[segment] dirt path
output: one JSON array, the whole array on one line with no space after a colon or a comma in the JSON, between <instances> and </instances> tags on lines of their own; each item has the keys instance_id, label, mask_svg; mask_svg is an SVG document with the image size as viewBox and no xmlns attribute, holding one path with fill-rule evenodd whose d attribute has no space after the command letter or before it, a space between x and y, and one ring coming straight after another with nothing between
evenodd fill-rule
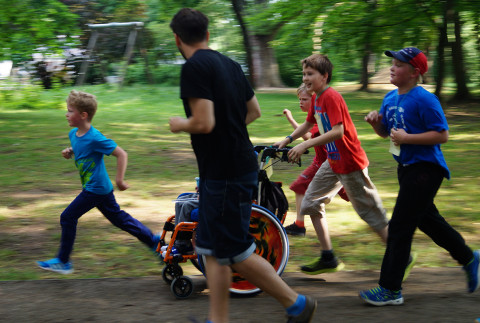
<instances>
[{"instance_id":1,"label":"dirt path","mask_svg":"<svg viewBox=\"0 0 480 323\"><path fill-rule=\"evenodd\" d=\"M191 316L201 323L206 318L208 303L208 290L201 291L206 286L202 276L190 276L194 279L196 291L189 299L177 300L160 277L105 279L65 280L13 281L0 282L0 322L176 322L190 322ZM299 273L285 273L282 278L298 292L312 295L318 299L319 306L314 318L315 322L471 322L480 317L480 291L473 294L467 294L464 273L458 268L414 268L408 280L404 285L404 294L405 302L403 306L374 307L364 304L357 296L357 290L375 287L379 272L366 271L344 272L314 276L309 276ZM276 301L264 293L254 297L246 298L233 298L231 302L231 322L247 323L260 322L285 322L283 311Z\"/></svg>"}]
</instances>

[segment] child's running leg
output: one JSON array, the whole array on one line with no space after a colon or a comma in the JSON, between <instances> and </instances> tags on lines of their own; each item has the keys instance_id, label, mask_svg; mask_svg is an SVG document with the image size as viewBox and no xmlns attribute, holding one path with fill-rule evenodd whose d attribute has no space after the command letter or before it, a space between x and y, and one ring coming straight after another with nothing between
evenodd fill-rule
<instances>
[{"instance_id":1,"label":"child's running leg","mask_svg":"<svg viewBox=\"0 0 480 323\"><path fill-rule=\"evenodd\" d=\"M44 261L37 261L38 266L43 269L63 274L69 274L73 272L73 266L69 260L73 247L76 235L76 229L79 218L95 206L97 201L96 199L97 195L90 193L86 191L82 191L62 213L60 217L60 222L62 229L60 247L56 258L54 258Z\"/></svg>"},{"instance_id":2,"label":"child's running leg","mask_svg":"<svg viewBox=\"0 0 480 323\"><path fill-rule=\"evenodd\" d=\"M337 174L347 194L350 198L351 203L357 213L380 237L385 244L387 242L388 230L388 220L386 216L386 211L383 207L381 199L375 186L368 175L368 170L366 167L365 169L347 174Z\"/></svg>"},{"instance_id":3,"label":"child's running leg","mask_svg":"<svg viewBox=\"0 0 480 323\"><path fill-rule=\"evenodd\" d=\"M307 265L301 267L302 272L314 275L329 272L334 272L343 269L344 265L334 254L329 234L328 226L325 215L325 205L329 203L332 198L338 193L342 186L337 176L331 169L327 160L322 165L309 185L301 206L301 213L310 215L318 239L321 245L321 254L314 261Z\"/></svg>"},{"instance_id":4,"label":"child's running leg","mask_svg":"<svg viewBox=\"0 0 480 323\"><path fill-rule=\"evenodd\" d=\"M302 202L306 191L310 183L314 177L320 166L320 165L315 162L313 162L310 166L305 169L290 186L290 189L295 192L296 210L296 219L294 223L285 227L286 234L301 236L305 236L306 232L304 220L305 215L300 212Z\"/></svg>"},{"instance_id":5,"label":"child's running leg","mask_svg":"<svg viewBox=\"0 0 480 323\"><path fill-rule=\"evenodd\" d=\"M155 236L150 229L126 212L120 209L120 207L117 203L114 196L113 191L105 196L101 203L96 206L108 220L113 224L124 231L129 233L145 244L150 248L153 248L157 242Z\"/></svg>"},{"instance_id":6,"label":"child's running leg","mask_svg":"<svg viewBox=\"0 0 480 323\"><path fill-rule=\"evenodd\" d=\"M95 207L98 202L98 195L86 191L82 191L61 214L60 218L60 222L62 230L60 248L57 256L62 262L67 263L69 260L73 247L76 235L76 231L79 218L90 210Z\"/></svg>"}]
</instances>

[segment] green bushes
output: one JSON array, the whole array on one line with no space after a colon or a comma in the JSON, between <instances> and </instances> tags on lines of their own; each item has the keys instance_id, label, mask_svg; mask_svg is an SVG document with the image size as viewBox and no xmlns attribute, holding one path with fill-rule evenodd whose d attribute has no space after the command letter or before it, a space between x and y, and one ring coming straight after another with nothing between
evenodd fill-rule
<instances>
[{"instance_id":1,"label":"green bushes","mask_svg":"<svg viewBox=\"0 0 480 323\"><path fill-rule=\"evenodd\" d=\"M151 77L154 84L158 84L166 86L178 86L180 77L181 65L177 64L160 64L155 66L151 65L149 71ZM129 65L125 81L125 84L131 85L132 84L148 84L149 80L146 74L145 70L145 66L144 62L138 62L138 63Z\"/></svg>"},{"instance_id":2,"label":"green bushes","mask_svg":"<svg viewBox=\"0 0 480 323\"><path fill-rule=\"evenodd\" d=\"M20 85L16 83L6 82L2 82L0 85L0 109L32 109L55 108L59 108L63 107L63 101L57 100L53 97L46 100L43 99L43 87L39 84L22 84Z\"/></svg>"}]
</instances>

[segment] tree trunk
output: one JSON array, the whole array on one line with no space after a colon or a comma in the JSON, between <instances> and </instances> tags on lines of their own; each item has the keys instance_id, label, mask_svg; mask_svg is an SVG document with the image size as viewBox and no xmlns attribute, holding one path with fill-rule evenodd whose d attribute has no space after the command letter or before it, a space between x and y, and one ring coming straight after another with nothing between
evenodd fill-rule
<instances>
[{"instance_id":1,"label":"tree trunk","mask_svg":"<svg viewBox=\"0 0 480 323\"><path fill-rule=\"evenodd\" d=\"M254 78L255 87L284 87L284 86L280 79L279 69L273 48L269 44L272 39L272 36L252 35L253 40L252 53L253 53L252 58L254 63L254 67L257 72Z\"/></svg>"},{"instance_id":2,"label":"tree trunk","mask_svg":"<svg viewBox=\"0 0 480 323\"><path fill-rule=\"evenodd\" d=\"M445 47L447 46L448 42L447 30L448 18L449 5L445 4L443 16L443 20L442 25L438 28L439 34L438 44L437 49L437 59L434 65L435 67L435 80L436 82L435 95L440 98L444 80L445 72Z\"/></svg>"},{"instance_id":3,"label":"tree trunk","mask_svg":"<svg viewBox=\"0 0 480 323\"><path fill-rule=\"evenodd\" d=\"M247 78L248 78L251 85L254 86L255 82L256 69L253 63L252 48L250 37L245 20L243 18L243 1L232 0L231 2L236 17L242 31L243 39L243 43L246 53L247 62L248 70Z\"/></svg>"},{"instance_id":4,"label":"tree trunk","mask_svg":"<svg viewBox=\"0 0 480 323\"><path fill-rule=\"evenodd\" d=\"M361 84L359 91L368 91L369 79L369 66L370 58L372 53L371 38L372 33L371 30L373 27L375 18L375 14L373 14L377 9L377 1L365 0L368 6L369 10L372 14L368 20L364 22L364 45L362 61L361 74L360 82Z\"/></svg>"},{"instance_id":5,"label":"tree trunk","mask_svg":"<svg viewBox=\"0 0 480 323\"><path fill-rule=\"evenodd\" d=\"M467 80L466 73L464 65L464 58L462 45L461 30L462 24L459 16L458 11L455 10L453 17L454 18L455 40L452 45L452 53L454 73L456 81L457 88L454 97L455 100L469 100L471 97L467 85L466 86Z\"/></svg>"},{"instance_id":6,"label":"tree trunk","mask_svg":"<svg viewBox=\"0 0 480 323\"><path fill-rule=\"evenodd\" d=\"M368 91L369 77L368 72L368 68L370 57L370 51L365 49L364 54L362 60L361 80L361 86L359 90L360 91ZM367 44L366 47L368 46Z\"/></svg>"},{"instance_id":7,"label":"tree trunk","mask_svg":"<svg viewBox=\"0 0 480 323\"><path fill-rule=\"evenodd\" d=\"M268 35L258 35L253 31L249 31L244 20L244 15L243 11L244 5L244 0L231 0L232 6L239 23L242 27L243 41L247 57L247 64L249 65L250 75L250 79L254 88L263 87L285 87L281 80L278 66L274 51L270 44L270 42L275 36L277 28Z\"/></svg>"}]
</instances>

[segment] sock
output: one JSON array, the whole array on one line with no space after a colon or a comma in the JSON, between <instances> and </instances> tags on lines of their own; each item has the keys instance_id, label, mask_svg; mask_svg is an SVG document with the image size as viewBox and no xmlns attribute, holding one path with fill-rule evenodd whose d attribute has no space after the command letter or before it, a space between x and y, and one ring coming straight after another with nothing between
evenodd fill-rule
<instances>
[{"instance_id":1,"label":"sock","mask_svg":"<svg viewBox=\"0 0 480 323\"><path fill-rule=\"evenodd\" d=\"M330 261L334 259L334 254L333 249L331 250L322 250L321 256L321 260L322 259L326 261Z\"/></svg>"},{"instance_id":2,"label":"sock","mask_svg":"<svg viewBox=\"0 0 480 323\"><path fill-rule=\"evenodd\" d=\"M287 308L286 310L288 315L298 315L305 309L306 303L306 299L304 295L299 294L294 304Z\"/></svg>"},{"instance_id":3,"label":"sock","mask_svg":"<svg viewBox=\"0 0 480 323\"><path fill-rule=\"evenodd\" d=\"M304 221L296 220L295 219L295 223L298 227L303 228L304 228Z\"/></svg>"}]
</instances>

